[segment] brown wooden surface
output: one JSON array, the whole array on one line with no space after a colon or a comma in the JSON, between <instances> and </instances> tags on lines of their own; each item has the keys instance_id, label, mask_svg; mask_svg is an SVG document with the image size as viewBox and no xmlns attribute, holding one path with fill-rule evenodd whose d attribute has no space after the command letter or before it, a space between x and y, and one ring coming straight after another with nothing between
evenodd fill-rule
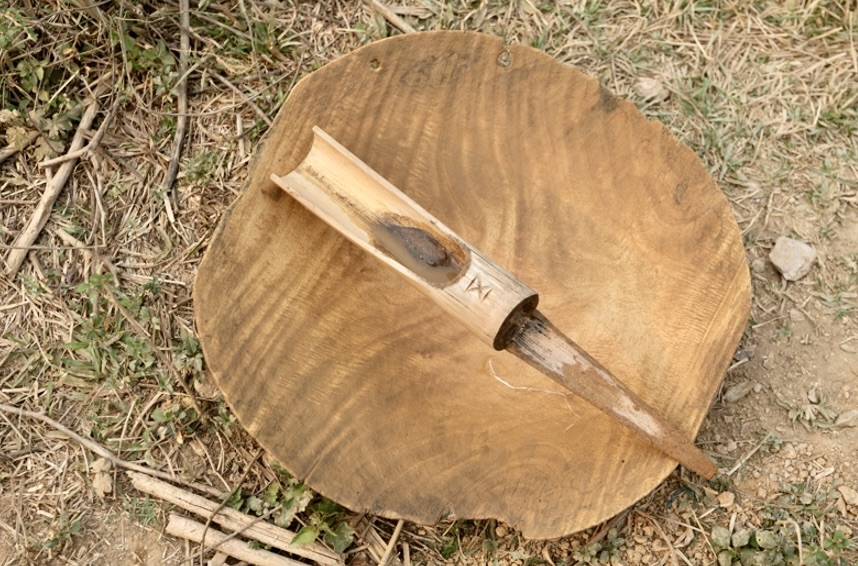
<instances>
[{"instance_id":1,"label":"brown wooden surface","mask_svg":"<svg viewBox=\"0 0 858 566\"><path fill-rule=\"evenodd\" d=\"M602 90L594 80L528 47L511 46L509 66L498 64L504 47L500 38L452 31L394 37L361 49L308 76L295 88L257 153L250 180L212 240L194 286L197 323L208 366L240 421L277 459L316 490L350 508L427 523L446 518L498 518L519 527L529 537L553 537L579 530L612 516L655 488L673 470L673 462L607 417L507 353L493 351L410 286L306 211L268 179L291 171L309 150L314 124L321 127L456 232L541 293L541 310L566 334L603 363L641 397L692 437L705 416L748 317L750 284L739 232L725 199L695 155L627 103Z\"/></svg>"}]
</instances>

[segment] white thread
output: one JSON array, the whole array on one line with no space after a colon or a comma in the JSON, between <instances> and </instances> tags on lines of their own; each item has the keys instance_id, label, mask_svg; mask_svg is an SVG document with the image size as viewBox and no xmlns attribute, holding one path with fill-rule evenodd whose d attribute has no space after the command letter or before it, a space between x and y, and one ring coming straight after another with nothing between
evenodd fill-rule
<instances>
[{"instance_id":1,"label":"white thread","mask_svg":"<svg viewBox=\"0 0 858 566\"><path fill-rule=\"evenodd\" d=\"M576 425L578 416L569 402L568 397L574 394L550 390L525 386L517 386L510 383L497 374L493 366L493 358L489 358L488 363L488 368L493 378L508 388L517 391L523 391L561 396L569 412L576 420L563 430L567 432Z\"/></svg>"}]
</instances>

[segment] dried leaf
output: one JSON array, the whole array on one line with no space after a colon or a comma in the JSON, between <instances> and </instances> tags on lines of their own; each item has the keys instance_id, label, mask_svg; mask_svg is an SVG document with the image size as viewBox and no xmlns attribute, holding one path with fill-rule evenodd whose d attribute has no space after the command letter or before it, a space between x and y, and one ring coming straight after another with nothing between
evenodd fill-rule
<instances>
[{"instance_id":1,"label":"dried leaf","mask_svg":"<svg viewBox=\"0 0 858 566\"><path fill-rule=\"evenodd\" d=\"M96 473L103 472L109 472L112 468L111 462L104 458L99 458L92 463L90 467L92 471Z\"/></svg>"},{"instance_id":2,"label":"dried leaf","mask_svg":"<svg viewBox=\"0 0 858 566\"><path fill-rule=\"evenodd\" d=\"M93 489L98 496L104 498L107 494L112 493L112 483L110 475L107 473L99 472L94 475L92 482Z\"/></svg>"},{"instance_id":3,"label":"dried leaf","mask_svg":"<svg viewBox=\"0 0 858 566\"><path fill-rule=\"evenodd\" d=\"M0 109L0 124L14 123L18 121L18 113L14 111L7 109Z\"/></svg>"},{"instance_id":4,"label":"dried leaf","mask_svg":"<svg viewBox=\"0 0 858 566\"><path fill-rule=\"evenodd\" d=\"M7 143L10 147L18 148L19 149L25 146L27 142L27 131L25 128L18 126L14 126L7 128L5 135Z\"/></svg>"},{"instance_id":5,"label":"dried leaf","mask_svg":"<svg viewBox=\"0 0 858 566\"><path fill-rule=\"evenodd\" d=\"M635 85L635 91L638 95L647 100L652 100L658 102L665 100L669 97L669 92L659 80L647 77L641 77Z\"/></svg>"}]
</instances>

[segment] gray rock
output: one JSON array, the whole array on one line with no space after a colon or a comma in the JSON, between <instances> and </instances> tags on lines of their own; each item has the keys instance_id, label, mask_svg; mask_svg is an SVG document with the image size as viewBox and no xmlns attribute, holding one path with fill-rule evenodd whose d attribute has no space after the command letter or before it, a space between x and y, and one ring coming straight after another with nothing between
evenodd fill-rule
<instances>
[{"instance_id":1,"label":"gray rock","mask_svg":"<svg viewBox=\"0 0 858 566\"><path fill-rule=\"evenodd\" d=\"M817 257L817 253L815 249L806 243L783 236L778 238L774 247L769 255L770 261L787 281L796 281L807 275Z\"/></svg>"},{"instance_id":2,"label":"gray rock","mask_svg":"<svg viewBox=\"0 0 858 566\"><path fill-rule=\"evenodd\" d=\"M837 427L858 427L858 409L851 409L839 414L834 424Z\"/></svg>"}]
</instances>

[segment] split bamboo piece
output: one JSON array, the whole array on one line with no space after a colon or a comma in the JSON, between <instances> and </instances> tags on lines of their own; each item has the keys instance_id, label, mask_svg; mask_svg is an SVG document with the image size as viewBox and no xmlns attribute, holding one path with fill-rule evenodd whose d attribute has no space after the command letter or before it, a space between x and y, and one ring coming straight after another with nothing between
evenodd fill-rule
<instances>
[{"instance_id":1,"label":"split bamboo piece","mask_svg":"<svg viewBox=\"0 0 858 566\"><path fill-rule=\"evenodd\" d=\"M166 529L167 534L218 548L220 552L246 562L260 566L307 566L307 564L265 550L251 548L243 540L227 539L227 535L217 529L211 528L206 529L205 525L174 513L170 513Z\"/></svg>"},{"instance_id":2,"label":"split bamboo piece","mask_svg":"<svg viewBox=\"0 0 858 566\"><path fill-rule=\"evenodd\" d=\"M676 428L620 382L602 365L561 333L536 310L538 298L535 292L463 240L424 209L319 128L315 126L313 145L304 160L286 176L271 175L271 180L317 216L362 249L381 261L434 301L497 350L506 349L602 411L610 415L656 448L707 479L713 478L718 468Z\"/></svg>"},{"instance_id":3,"label":"split bamboo piece","mask_svg":"<svg viewBox=\"0 0 858 566\"><path fill-rule=\"evenodd\" d=\"M266 522L254 522L256 518L231 508L220 506L216 503L205 498L143 473L128 471L127 474L136 489L203 517L211 517L212 522L234 531L242 529L242 537L254 539L262 543L313 561L321 566L342 566L344 563L342 558L334 552L316 543L298 546L291 543L296 533Z\"/></svg>"}]
</instances>

